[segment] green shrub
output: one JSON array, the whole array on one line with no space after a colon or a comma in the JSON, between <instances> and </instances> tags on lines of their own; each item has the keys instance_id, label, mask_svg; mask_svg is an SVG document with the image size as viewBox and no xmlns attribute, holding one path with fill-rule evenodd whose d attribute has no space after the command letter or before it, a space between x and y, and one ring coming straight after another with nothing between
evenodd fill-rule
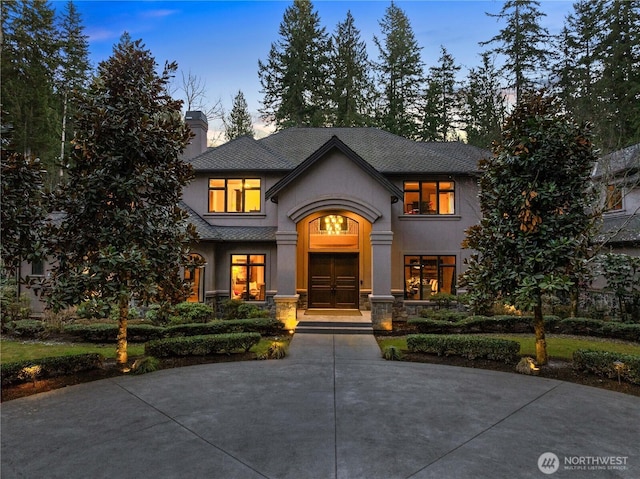
<instances>
[{"instance_id":1,"label":"green shrub","mask_svg":"<svg viewBox=\"0 0 640 479\"><path fill-rule=\"evenodd\" d=\"M222 303L223 313L223 319L228 320L239 319L268 318L270 315L269 311L264 310L253 304L244 302L243 300L230 299L225 301Z\"/></svg>"},{"instance_id":2,"label":"green shrub","mask_svg":"<svg viewBox=\"0 0 640 479\"><path fill-rule=\"evenodd\" d=\"M499 316L470 316L462 317L457 321L452 321L428 318L411 318L407 321L408 325L414 326L420 333L432 334L439 333L451 334L456 333L528 333L533 332L533 319L531 316L497 315ZM545 324L550 328L555 325L560 321L558 317L554 316L545 316Z\"/></svg>"},{"instance_id":3,"label":"green shrub","mask_svg":"<svg viewBox=\"0 0 640 479\"><path fill-rule=\"evenodd\" d=\"M172 309L171 323L176 324L205 323L214 318L214 311L211 306L203 303L189 302L183 302L174 306Z\"/></svg>"},{"instance_id":4,"label":"green shrub","mask_svg":"<svg viewBox=\"0 0 640 479\"><path fill-rule=\"evenodd\" d=\"M259 342L261 338L260 334L256 333L232 333L228 334L210 335L168 338L151 341L145 344L145 355L161 358L179 356L201 356L214 354L223 352L228 354L238 350L247 351Z\"/></svg>"},{"instance_id":5,"label":"green shrub","mask_svg":"<svg viewBox=\"0 0 640 479\"><path fill-rule=\"evenodd\" d=\"M218 320L203 324L189 324L170 326L165 329L165 336L170 337L219 334L237 332L256 332L266 336L282 334L284 325L279 320L268 318L260 318L256 319Z\"/></svg>"},{"instance_id":6,"label":"green shrub","mask_svg":"<svg viewBox=\"0 0 640 479\"><path fill-rule=\"evenodd\" d=\"M420 316L424 318L453 322L457 322L462 320L469 316L470 313L453 310L442 309L440 310L424 309L420 312Z\"/></svg>"},{"instance_id":7,"label":"green shrub","mask_svg":"<svg viewBox=\"0 0 640 479\"><path fill-rule=\"evenodd\" d=\"M118 324L112 322L110 323L80 324L73 324L64 327L64 332L77 338L81 341L104 343L115 342L117 338ZM127 340L131 342L145 342L154 339L162 338L165 333L165 328L148 324L129 324L127 327Z\"/></svg>"},{"instance_id":8,"label":"green shrub","mask_svg":"<svg viewBox=\"0 0 640 479\"><path fill-rule=\"evenodd\" d=\"M102 368L103 362L103 357L96 353L88 353L76 355L53 357L47 357L34 360L27 360L2 364L2 378L1 382L3 387L5 386L47 378L78 373L78 372Z\"/></svg>"},{"instance_id":9,"label":"green shrub","mask_svg":"<svg viewBox=\"0 0 640 479\"><path fill-rule=\"evenodd\" d=\"M45 331L45 325L42 321L25 319L26 320L18 320L7 323L6 328L9 334L19 337L32 339L41 336Z\"/></svg>"},{"instance_id":10,"label":"green shrub","mask_svg":"<svg viewBox=\"0 0 640 479\"><path fill-rule=\"evenodd\" d=\"M586 350L576 350L573 355L573 366L576 370L585 371L600 376L611 378L620 378L620 380L634 384L640 385L640 356L636 355L614 353L610 352Z\"/></svg>"},{"instance_id":11,"label":"green shrub","mask_svg":"<svg viewBox=\"0 0 640 479\"><path fill-rule=\"evenodd\" d=\"M410 351L441 355L458 355L469 359L484 358L503 361L509 363L516 361L520 348L520 343L513 341L500 339L461 335L440 335L418 334L416 335L407 335L407 346Z\"/></svg>"},{"instance_id":12,"label":"green shrub","mask_svg":"<svg viewBox=\"0 0 640 479\"><path fill-rule=\"evenodd\" d=\"M382 354L382 357L386 360L401 360L402 358L402 353L398 347L391 345L385 348Z\"/></svg>"}]
</instances>

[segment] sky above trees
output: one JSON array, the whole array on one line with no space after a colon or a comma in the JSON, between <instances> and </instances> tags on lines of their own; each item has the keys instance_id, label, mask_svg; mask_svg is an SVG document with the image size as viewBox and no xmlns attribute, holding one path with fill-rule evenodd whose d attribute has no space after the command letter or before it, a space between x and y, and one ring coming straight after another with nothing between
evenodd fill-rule
<instances>
[{"instance_id":1,"label":"sky above trees","mask_svg":"<svg viewBox=\"0 0 640 479\"><path fill-rule=\"evenodd\" d=\"M179 70L202 78L205 83L208 100L212 104L220 100L227 113L231 110L234 96L242 89L250 111L257 121L256 132L260 137L266 130L259 123L258 111L262 97L258 71L258 60L267 58L271 44L278 39L278 28L286 8L292 4L288 1L122 1L77 1L76 5L89 39L90 59L95 64L108 58L122 33L127 30L134 39L141 38L160 63L177 60ZM443 45L461 67L460 76L467 76L468 68L476 67L481 63L480 52L486 49L478 44L495 36L503 25L485 13L498 13L503 5L502 1L454 1L419 0L394 2L409 16L426 68L436 65ZM373 40L374 35L380 36L380 22L390 1L330 1L318 0L313 3L327 32L334 33L337 24L344 21L349 9L366 45L370 60L377 59L378 51ZM542 0L541 9L546 15L541 22L552 34L560 31L566 15L571 12L573 2L569 0ZM52 5L63 9L64 2L56 1ZM222 125L211 125L223 131Z\"/></svg>"}]
</instances>

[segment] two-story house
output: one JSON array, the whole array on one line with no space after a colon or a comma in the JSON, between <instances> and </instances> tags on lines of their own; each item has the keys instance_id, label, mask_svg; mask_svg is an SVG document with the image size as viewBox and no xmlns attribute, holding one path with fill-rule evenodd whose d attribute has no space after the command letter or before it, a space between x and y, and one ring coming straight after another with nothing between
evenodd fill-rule
<instances>
[{"instance_id":1,"label":"two-story house","mask_svg":"<svg viewBox=\"0 0 640 479\"><path fill-rule=\"evenodd\" d=\"M246 136L198 153L205 143L206 119L197 112L188 112L187 120L196 135L185 155L194 168L195 178L184 191L183 202L202 239L193 250L207 262L203 268L185 273L195 283L191 300L220 304L226 299L241 299L275 311L276 317L290 324L296 317L296 309L370 309L375 328L390 329L394 312L414 310L437 292L456 293L456 278L464 269L468 252L460 248L467 228L480 220L477 183L479 160L490 155L488 151L458 142L417 142L374 128L290 128L257 140Z\"/></svg>"}]
</instances>

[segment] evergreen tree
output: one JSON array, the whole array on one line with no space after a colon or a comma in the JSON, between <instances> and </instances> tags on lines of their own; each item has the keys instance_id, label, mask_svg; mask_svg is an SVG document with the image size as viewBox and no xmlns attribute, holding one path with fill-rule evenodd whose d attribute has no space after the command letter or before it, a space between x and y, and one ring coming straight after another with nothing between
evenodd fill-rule
<instances>
[{"instance_id":1,"label":"evergreen tree","mask_svg":"<svg viewBox=\"0 0 640 479\"><path fill-rule=\"evenodd\" d=\"M594 113L598 101L595 88L601 70L601 66L596 55L596 50L602 28L602 2L598 0L582 0L573 4L573 13L566 18L565 25L561 33L556 39L556 50L558 54L553 68L554 84L559 96L577 121L594 120Z\"/></svg>"},{"instance_id":2,"label":"evergreen tree","mask_svg":"<svg viewBox=\"0 0 640 479\"><path fill-rule=\"evenodd\" d=\"M506 25L499 33L487 42L481 42L480 45L499 44L489 53L497 53L505 57L505 62L501 70L508 79L508 88L515 88L516 102L524 91L535 87L536 83L541 83L549 63L549 53L545 46L549 36L548 31L540 25L540 19L546 15L539 10L540 2L536 0L506 0L500 13L487 15L506 21Z\"/></svg>"},{"instance_id":3,"label":"evergreen tree","mask_svg":"<svg viewBox=\"0 0 640 479\"><path fill-rule=\"evenodd\" d=\"M264 120L269 123L274 123L278 129L294 126L322 126L326 124L328 94L326 90L329 73L328 49L329 45L328 37L324 27L320 27L320 21L318 13L314 11L310 0L294 0L293 5L285 10L284 16L279 28L280 40L272 44L266 62L258 61L258 72L264 96L263 107L260 111Z\"/></svg>"},{"instance_id":4,"label":"evergreen tree","mask_svg":"<svg viewBox=\"0 0 640 479\"><path fill-rule=\"evenodd\" d=\"M49 305L55 309L89 300L95 301L108 310L112 304L118 305L119 327L117 346L117 363L123 367L127 361L127 332L128 306L132 300L146 301L175 292L187 296L190 288L180 277L180 267L188 264L188 244L196 238L193 226L187 226L187 214L178 207L183 187L191 177L191 167L180 160L179 155L189 141L190 131L182 120L181 103L170 98L166 92L167 84L176 67L176 63L166 64L160 77L156 72L156 61L138 40L133 43L126 33L115 47L112 56L98 66L97 76L78 101L73 156L68 179L56 196L54 207L65 214L61 223L50 225L48 248L56 261L51 273L52 286L48 299Z\"/></svg>"},{"instance_id":5,"label":"evergreen tree","mask_svg":"<svg viewBox=\"0 0 640 479\"><path fill-rule=\"evenodd\" d=\"M5 116L3 123L12 125L12 149L26 157L39 157L49 172L55 171L55 165L59 150L60 127L58 102L55 93L54 75L60 63L59 50L59 34L55 25L55 11L48 2L36 0L2 2L2 19L1 94Z\"/></svg>"},{"instance_id":6,"label":"evergreen tree","mask_svg":"<svg viewBox=\"0 0 640 479\"><path fill-rule=\"evenodd\" d=\"M10 151L3 148L1 152L1 174L2 206L0 210L2 228L0 228L1 238L0 244L1 258L1 267L9 277L15 276L23 260L32 261L41 259L42 247L42 239L41 234L46 214L42 165L38 158L26 157L20 153Z\"/></svg>"},{"instance_id":7,"label":"evergreen tree","mask_svg":"<svg viewBox=\"0 0 640 479\"><path fill-rule=\"evenodd\" d=\"M457 131L461 110L460 94L457 84L456 75L461 67L456 65L454 59L442 45L438 66L429 68L430 73L427 79L427 92L425 98L424 115L420 138L425 141L445 141L458 139Z\"/></svg>"},{"instance_id":8,"label":"evergreen tree","mask_svg":"<svg viewBox=\"0 0 640 479\"><path fill-rule=\"evenodd\" d=\"M70 102L71 93L85 88L88 81L90 67L87 35L84 34L84 28L81 22L81 18L73 2L69 1L66 5L65 13L62 20L61 31L61 59L62 63L60 70L58 92L61 98L61 114L62 118L60 160L62 166L67 165L66 153L69 141L73 135L73 125L72 121L75 111L75 105Z\"/></svg>"},{"instance_id":9,"label":"evergreen tree","mask_svg":"<svg viewBox=\"0 0 640 479\"><path fill-rule=\"evenodd\" d=\"M231 140L243 136L249 136L253 137L255 134L253 127L252 119L248 109L248 106L243 93L239 90L233 101L232 109L228 117L224 118L225 134L226 140Z\"/></svg>"},{"instance_id":10,"label":"evergreen tree","mask_svg":"<svg viewBox=\"0 0 640 479\"><path fill-rule=\"evenodd\" d=\"M640 2L636 1L611 0L605 4L603 15L605 25L602 40L598 47L598 52L602 65L602 76L598 86L598 92L603 110L598 113L605 122L600 121L600 134L604 151L612 151L640 141Z\"/></svg>"},{"instance_id":11,"label":"evergreen tree","mask_svg":"<svg viewBox=\"0 0 640 479\"><path fill-rule=\"evenodd\" d=\"M591 214L591 175L596 158L588 126L575 124L552 97L537 93L523 97L507 120L499 142L495 143L493 157L481 163L480 200L482 221L468 230L464 246L475 250L463 279L475 304L485 304L495 299L502 300L526 310L533 310L537 361L541 366L547 363L546 345L542 307L542 295L570 291L578 272L575 268L585 256L586 244L593 230L594 218Z\"/></svg>"},{"instance_id":12,"label":"evergreen tree","mask_svg":"<svg viewBox=\"0 0 640 479\"><path fill-rule=\"evenodd\" d=\"M381 127L392 133L409 138L418 138L419 110L419 104L423 82L423 64L420 57L420 50L409 20L404 11L393 3L386 9L385 14L380 23L382 39L374 38L374 42L379 50L379 62L376 66L380 79L381 111L379 115L379 122Z\"/></svg>"},{"instance_id":13,"label":"evergreen tree","mask_svg":"<svg viewBox=\"0 0 640 479\"><path fill-rule=\"evenodd\" d=\"M374 86L369 74L370 66L366 50L366 43L360 39L360 31L355 27L353 15L348 11L344 22L338 23L335 33L332 37L330 58L331 70L330 90L332 103L332 119L331 123L335 126L365 126L373 122L372 97L374 90Z\"/></svg>"},{"instance_id":14,"label":"evergreen tree","mask_svg":"<svg viewBox=\"0 0 640 479\"><path fill-rule=\"evenodd\" d=\"M492 142L499 139L501 127L506 115L506 101L492 57L488 52L481 53L482 64L478 67L470 69L463 92L464 99L463 106L464 110L463 114L467 143L484 148L490 148Z\"/></svg>"}]
</instances>

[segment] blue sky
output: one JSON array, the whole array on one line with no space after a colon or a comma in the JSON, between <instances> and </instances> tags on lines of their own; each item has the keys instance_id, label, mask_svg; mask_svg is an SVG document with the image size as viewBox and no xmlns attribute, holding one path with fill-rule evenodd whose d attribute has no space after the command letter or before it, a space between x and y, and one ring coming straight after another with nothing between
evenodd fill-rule
<instances>
[{"instance_id":1,"label":"blue sky","mask_svg":"<svg viewBox=\"0 0 640 479\"><path fill-rule=\"evenodd\" d=\"M179 70L197 76L205 82L209 104L220 100L227 112L238 89L244 92L250 111L257 117L262 97L257 71L258 59L266 60L271 44L279 39L278 30L285 10L293 1L256 0L234 1L212 0L188 1L116 1L74 0L89 39L90 57L93 65L108 58L122 33L127 30L134 39L141 39L161 66L166 60L178 62ZM488 40L498 33L504 24L484 13L499 13L503 0L417 0L407 1L397 0L396 4L407 13L422 52L422 59L427 68L437 63L442 44L463 68L461 74L466 75L467 68L477 66L479 62L480 42ZM379 22L391 0L314 0L313 5L328 33L333 33L338 22L344 21L347 11L351 11L362 38L367 44L370 59L377 59L378 51L373 42L374 35L380 37ZM559 31L567 14L572 10L572 0L541 0L541 10L547 14L541 23L553 34ZM62 12L66 0L54 0L53 6ZM259 133L266 130L258 123L256 127ZM211 125L212 131L220 125Z\"/></svg>"}]
</instances>

